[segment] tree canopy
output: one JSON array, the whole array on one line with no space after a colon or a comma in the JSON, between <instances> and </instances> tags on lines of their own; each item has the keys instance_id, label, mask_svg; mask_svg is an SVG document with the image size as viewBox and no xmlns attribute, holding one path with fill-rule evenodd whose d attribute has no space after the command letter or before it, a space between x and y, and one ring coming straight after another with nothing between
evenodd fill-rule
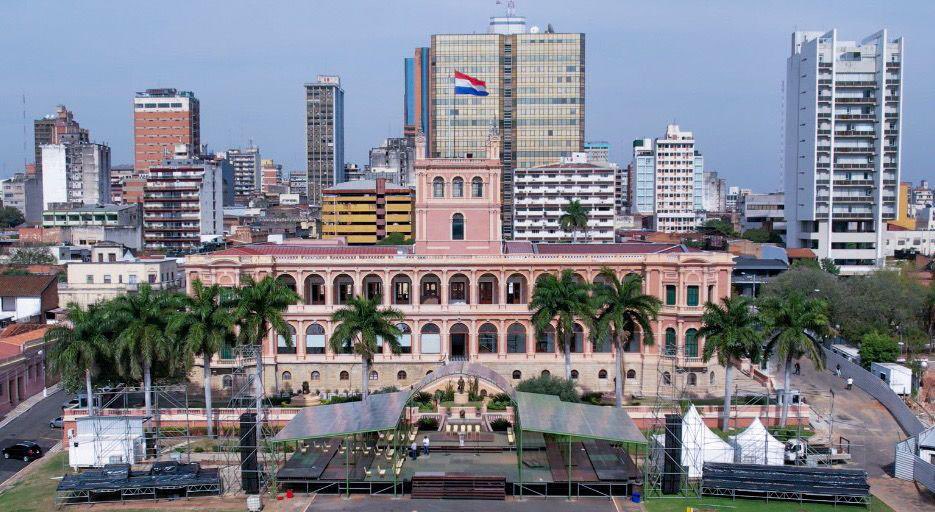
<instances>
[{"instance_id":1,"label":"tree canopy","mask_svg":"<svg viewBox=\"0 0 935 512\"><path fill-rule=\"evenodd\" d=\"M518 391L541 394L558 396L560 400L567 402L580 402L580 398L575 388L575 384L573 381L558 377L553 377L548 374L524 380L519 383L515 389Z\"/></svg>"},{"instance_id":2,"label":"tree canopy","mask_svg":"<svg viewBox=\"0 0 935 512\"><path fill-rule=\"evenodd\" d=\"M55 264L57 261L48 247L42 246L23 246L11 250L9 258L9 263L19 265L50 264Z\"/></svg>"},{"instance_id":3,"label":"tree canopy","mask_svg":"<svg viewBox=\"0 0 935 512\"><path fill-rule=\"evenodd\" d=\"M11 206L0 207L0 228L12 228L24 223L25 219L21 211Z\"/></svg>"},{"instance_id":4,"label":"tree canopy","mask_svg":"<svg viewBox=\"0 0 935 512\"><path fill-rule=\"evenodd\" d=\"M895 362L899 354L899 344L891 337L876 331L872 331L863 335L860 341L859 353L860 357L860 363L865 369L869 369L872 363Z\"/></svg>"}]
</instances>

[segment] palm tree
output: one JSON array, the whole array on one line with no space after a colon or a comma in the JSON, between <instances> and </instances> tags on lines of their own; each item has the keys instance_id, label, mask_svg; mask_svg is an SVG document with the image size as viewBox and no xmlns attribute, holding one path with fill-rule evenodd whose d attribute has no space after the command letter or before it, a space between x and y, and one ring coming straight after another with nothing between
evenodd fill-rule
<instances>
[{"instance_id":1,"label":"palm tree","mask_svg":"<svg viewBox=\"0 0 935 512\"><path fill-rule=\"evenodd\" d=\"M775 351L784 363L784 393L780 423L781 427L786 425L789 403L791 398L790 385L793 361L805 356L812 360L816 368L820 370L824 368L824 354L820 346L819 339L831 333L827 304L824 300L807 298L802 293L796 292L785 297L773 296L765 298L760 305L760 310L768 336L767 342L764 348L764 356L767 357Z\"/></svg>"},{"instance_id":2,"label":"palm tree","mask_svg":"<svg viewBox=\"0 0 935 512\"><path fill-rule=\"evenodd\" d=\"M92 379L101 371L101 364L109 355L109 343L101 306L91 304L86 310L71 302L67 307L68 321L57 324L47 331L44 338L45 342L51 344L49 351L50 369L61 374L64 381L74 386L83 378L87 397L87 409L89 415L93 415L94 402L93 398Z\"/></svg>"},{"instance_id":3,"label":"palm tree","mask_svg":"<svg viewBox=\"0 0 935 512\"><path fill-rule=\"evenodd\" d=\"M248 276L243 281L243 285L236 291L236 305L234 309L234 319L239 329L237 340L240 345L251 345L256 347L256 375L254 381L258 419L261 412L264 391L262 365L262 344L272 328L279 333L284 333L287 345L292 343L289 324L284 320L283 313L289 306L299 301L300 297L281 280L268 276L257 282Z\"/></svg>"},{"instance_id":4,"label":"palm tree","mask_svg":"<svg viewBox=\"0 0 935 512\"><path fill-rule=\"evenodd\" d=\"M603 325L605 330L609 330L615 351L615 405L622 408L623 396L623 382L625 375L622 371L622 355L625 343L632 340L637 328L642 330L645 344L653 344L653 334L651 323L656 319L662 303L658 298L642 293L642 279L639 275L631 274L620 280L614 271L605 267L598 273L605 281L594 284L594 295L600 309L598 324Z\"/></svg>"},{"instance_id":5,"label":"palm tree","mask_svg":"<svg viewBox=\"0 0 935 512\"><path fill-rule=\"evenodd\" d=\"M727 432L730 413L734 363L747 357L756 363L759 353L758 336L756 326L757 321L752 311L750 300L743 296L725 297L722 306L710 301L705 304L702 320L703 324L696 337L705 339L702 357L706 363L716 354L719 365L725 366L725 391L722 424L721 430Z\"/></svg>"},{"instance_id":6,"label":"palm tree","mask_svg":"<svg viewBox=\"0 0 935 512\"><path fill-rule=\"evenodd\" d=\"M203 378L207 427L207 436L213 436L212 409L211 360L222 347L233 343L233 327L234 321L230 299L225 289L218 285L206 286L197 278L192 284L191 294L182 298L182 308L170 319L168 332L172 337L181 340L186 352L199 355L203 360Z\"/></svg>"},{"instance_id":7,"label":"palm tree","mask_svg":"<svg viewBox=\"0 0 935 512\"><path fill-rule=\"evenodd\" d=\"M588 225L588 212L578 200L572 200L563 207L563 212L559 219L560 226L563 231L572 231L573 242L577 243L577 234L579 230L587 231Z\"/></svg>"},{"instance_id":8,"label":"palm tree","mask_svg":"<svg viewBox=\"0 0 935 512\"><path fill-rule=\"evenodd\" d=\"M336 325L330 340L331 349L336 353L349 350L360 356L362 365L362 381L361 386L362 400L366 401L369 394L369 370L375 354L380 352L377 342L378 338L388 344L395 355L401 352L398 338L402 333L394 323L404 319L403 312L393 308L380 308L380 298L367 299L357 296L350 299L346 306L334 312L331 319Z\"/></svg>"},{"instance_id":9,"label":"palm tree","mask_svg":"<svg viewBox=\"0 0 935 512\"><path fill-rule=\"evenodd\" d=\"M564 354L565 366L565 379L571 379L571 341L567 338L574 335L575 318L589 318L588 309L591 304L588 292L588 285L579 281L570 269L564 269L559 278L552 274L544 274L536 282L534 292L528 308L533 311L532 322L538 335L544 332L555 322L556 338Z\"/></svg>"},{"instance_id":10,"label":"palm tree","mask_svg":"<svg viewBox=\"0 0 935 512\"><path fill-rule=\"evenodd\" d=\"M142 379L144 390L144 400L147 417L152 414L152 371L155 364L163 365L170 373L185 366L190 358L174 342L167 332L168 320L181 307L181 294L154 291L149 284L142 284L137 292L118 297L108 304L109 313L116 327L116 336L114 340L114 359L118 364L119 373L137 380Z\"/></svg>"}]
</instances>

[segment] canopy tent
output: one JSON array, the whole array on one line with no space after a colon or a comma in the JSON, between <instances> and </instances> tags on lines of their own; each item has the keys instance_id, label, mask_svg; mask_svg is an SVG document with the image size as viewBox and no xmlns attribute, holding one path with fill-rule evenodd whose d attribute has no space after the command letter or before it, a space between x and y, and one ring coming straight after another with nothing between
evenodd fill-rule
<instances>
[{"instance_id":1,"label":"canopy tent","mask_svg":"<svg viewBox=\"0 0 935 512\"><path fill-rule=\"evenodd\" d=\"M620 408L566 402L560 401L557 396L516 391L515 397L522 430L535 432L620 442L646 444L646 439L626 412Z\"/></svg>"},{"instance_id":2,"label":"canopy tent","mask_svg":"<svg viewBox=\"0 0 935 512\"><path fill-rule=\"evenodd\" d=\"M688 468L688 478L701 478L703 471L703 467L706 462L719 462L732 463L734 459L734 448L706 426L693 404L682 417L681 434L682 445L681 454L681 466ZM665 434L657 434L652 441L660 447L665 447ZM663 460L660 456L655 463L662 464Z\"/></svg>"},{"instance_id":3,"label":"canopy tent","mask_svg":"<svg viewBox=\"0 0 935 512\"><path fill-rule=\"evenodd\" d=\"M273 438L274 442L294 441L335 436L341 436L369 432L395 430L410 396L410 391L398 391L400 392L372 394L366 401L350 402L304 408L280 431Z\"/></svg>"},{"instance_id":4,"label":"canopy tent","mask_svg":"<svg viewBox=\"0 0 935 512\"><path fill-rule=\"evenodd\" d=\"M748 428L729 439L735 450L735 462L745 464L784 465L784 444L769 433L757 416Z\"/></svg>"}]
</instances>

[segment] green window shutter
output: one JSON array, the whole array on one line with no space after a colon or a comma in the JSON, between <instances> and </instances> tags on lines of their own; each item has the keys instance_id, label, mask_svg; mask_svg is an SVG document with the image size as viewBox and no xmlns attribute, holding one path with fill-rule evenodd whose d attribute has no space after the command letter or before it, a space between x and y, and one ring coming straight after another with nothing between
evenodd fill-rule
<instances>
[{"instance_id":1,"label":"green window shutter","mask_svg":"<svg viewBox=\"0 0 935 512\"><path fill-rule=\"evenodd\" d=\"M687 306L699 306L699 286L687 286Z\"/></svg>"},{"instance_id":2,"label":"green window shutter","mask_svg":"<svg viewBox=\"0 0 935 512\"><path fill-rule=\"evenodd\" d=\"M685 357L698 357L698 352L697 331L694 329L689 329L685 335Z\"/></svg>"},{"instance_id":3,"label":"green window shutter","mask_svg":"<svg viewBox=\"0 0 935 512\"><path fill-rule=\"evenodd\" d=\"M666 285L666 305L676 305L676 285Z\"/></svg>"},{"instance_id":4,"label":"green window shutter","mask_svg":"<svg viewBox=\"0 0 935 512\"><path fill-rule=\"evenodd\" d=\"M676 333L674 329L668 328L665 333L665 355L668 355L672 356L676 355L677 349Z\"/></svg>"}]
</instances>

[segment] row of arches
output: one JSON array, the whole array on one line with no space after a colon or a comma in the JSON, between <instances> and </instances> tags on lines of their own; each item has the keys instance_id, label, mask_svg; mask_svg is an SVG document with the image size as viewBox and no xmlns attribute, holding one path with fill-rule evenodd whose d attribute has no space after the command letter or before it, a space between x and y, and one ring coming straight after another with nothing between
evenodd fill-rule
<instances>
[{"instance_id":1,"label":"row of arches","mask_svg":"<svg viewBox=\"0 0 935 512\"><path fill-rule=\"evenodd\" d=\"M384 303L395 305L437 305L445 303L452 304L527 304L529 292L526 277L518 273L510 275L501 289L499 277L492 273L482 274L473 284L467 274L457 273L448 278L447 294L443 296L442 280L435 273L428 273L421 276L418 283L418 288L414 289L413 277L404 273L400 273L391 277L389 295L385 294L383 278L376 274L367 274L361 282L361 290L355 290L355 280L348 274L340 274L333 278L331 284L332 304L342 305L359 293L369 299L377 299ZM313 305L326 305L328 289L324 278L317 274L311 274L304 279L304 304ZM277 278L293 291L297 291L297 282L291 274L280 274Z\"/></svg>"},{"instance_id":2,"label":"row of arches","mask_svg":"<svg viewBox=\"0 0 935 512\"><path fill-rule=\"evenodd\" d=\"M686 375L685 382L687 386L693 387L698 385L698 374L695 372L688 372ZM672 385L672 374L668 371L664 371L661 377L662 384L667 386ZM716 381L716 375L714 371L708 371L709 381L709 385L713 386Z\"/></svg>"},{"instance_id":3,"label":"row of arches","mask_svg":"<svg viewBox=\"0 0 935 512\"><path fill-rule=\"evenodd\" d=\"M447 197L458 198L466 197L465 180L459 176L454 177L449 185L442 176L435 176L432 181L432 198L443 198ZM484 184L483 179L479 176L475 176L471 179L470 186L470 198L480 198L484 197Z\"/></svg>"}]
</instances>

